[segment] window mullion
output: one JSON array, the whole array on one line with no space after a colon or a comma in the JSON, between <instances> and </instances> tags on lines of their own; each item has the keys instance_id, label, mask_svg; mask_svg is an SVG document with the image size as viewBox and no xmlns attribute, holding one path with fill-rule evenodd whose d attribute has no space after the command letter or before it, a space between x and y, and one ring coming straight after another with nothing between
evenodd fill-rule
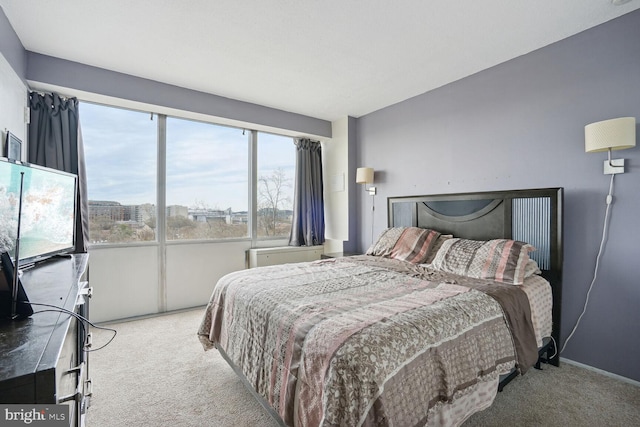
<instances>
[{"instance_id":1,"label":"window mullion","mask_svg":"<svg viewBox=\"0 0 640 427\"><path fill-rule=\"evenodd\" d=\"M167 116L158 114L157 137L157 189L156 228L156 238L158 242L158 275L159 279L158 300L158 306L159 312L165 312L167 309L167 293L166 270L166 171L166 130Z\"/></svg>"},{"instance_id":2,"label":"window mullion","mask_svg":"<svg viewBox=\"0 0 640 427\"><path fill-rule=\"evenodd\" d=\"M249 222L252 247L256 247L258 222L257 214L258 205L257 201L258 197L257 157L257 147L258 131L252 130L249 135L249 184Z\"/></svg>"}]
</instances>

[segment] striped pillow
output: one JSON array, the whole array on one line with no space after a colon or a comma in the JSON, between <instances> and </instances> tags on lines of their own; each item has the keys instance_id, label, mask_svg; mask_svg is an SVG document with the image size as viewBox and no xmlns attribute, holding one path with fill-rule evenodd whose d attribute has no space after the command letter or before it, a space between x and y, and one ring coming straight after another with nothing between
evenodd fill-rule
<instances>
[{"instance_id":1,"label":"striped pillow","mask_svg":"<svg viewBox=\"0 0 640 427\"><path fill-rule=\"evenodd\" d=\"M433 247L431 248L429 256L425 259L424 264L426 265L430 265L433 261L437 253L437 252L446 240L453 238L453 235L449 234L445 235L446 234L441 234L437 239Z\"/></svg>"},{"instance_id":2,"label":"striped pillow","mask_svg":"<svg viewBox=\"0 0 640 427\"><path fill-rule=\"evenodd\" d=\"M526 264L525 266L524 273L524 279L525 279L534 275L539 275L542 273L536 261L532 259L529 259Z\"/></svg>"},{"instance_id":3,"label":"striped pillow","mask_svg":"<svg viewBox=\"0 0 640 427\"><path fill-rule=\"evenodd\" d=\"M402 260L418 264L432 258L436 245L440 233L433 230L414 227L392 227L384 230L377 239L366 252L367 255L377 256Z\"/></svg>"},{"instance_id":4,"label":"striped pillow","mask_svg":"<svg viewBox=\"0 0 640 427\"><path fill-rule=\"evenodd\" d=\"M370 255L384 257L389 257L396 243L406 228L407 227L392 227L386 229L379 235L377 239L366 252L366 255Z\"/></svg>"},{"instance_id":5,"label":"striped pillow","mask_svg":"<svg viewBox=\"0 0 640 427\"><path fill-rule=\"evenodd\" d=\"M474 278L487 279L510 284L518 285L523 284L526 267L529 257L528 252L536 250L533 246L523 242L506 239L497 239L486 241L479 241L454 238L445 241L437 253L431 267L438 270Z\"/></svg>"},{"instance_id":6,"label":"striped pillow","mask_svg":"<svg viewBox=\"0 0 640 427\"><path fill-rule=\"evenodd\" d=\"M430 229L425 229L414 227L407 227L402 233L391 251L390 256L392 258L410 262L414 264L419 264L425 262L430 255L432 250L435 245L440 233Z\"/></svg>"}]
</instances>

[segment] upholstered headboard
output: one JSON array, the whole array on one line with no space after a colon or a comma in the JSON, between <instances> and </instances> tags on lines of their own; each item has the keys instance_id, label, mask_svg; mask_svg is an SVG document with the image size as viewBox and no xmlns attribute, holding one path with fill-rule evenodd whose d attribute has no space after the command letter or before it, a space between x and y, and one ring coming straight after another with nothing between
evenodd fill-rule
<instances>
[{"instance_id":1,"label":"upholstered headboard","mask_svg":"<svg viewBox=\"0 0 640 427\"><path fill-rule=\"evenodd\" d=\"M434 229L444 234L452 234L456 237L478 240L505 238L527 242L538 248L529 256L537 262L545 278L552 284L553 294L553 338L559 344L563 252L562 235L563 188L548 188L504 191L446 194L388 198L388 223L389 227L412 226ZM551 360L555 365L558 360Z\"/></svg>"}]
</instances>

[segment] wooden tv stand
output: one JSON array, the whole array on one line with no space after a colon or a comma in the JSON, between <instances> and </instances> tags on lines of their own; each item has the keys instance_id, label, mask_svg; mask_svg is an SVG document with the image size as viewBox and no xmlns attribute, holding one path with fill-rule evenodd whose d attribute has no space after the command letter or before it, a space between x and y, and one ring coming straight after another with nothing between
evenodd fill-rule
<instances>
[{"instance_id":1,"label":"wooden tv stand","mask_svg":"<svg viewBox=\"0 0 640 427\"><path fill-rule=\"evenodd\" d=\"M84 415L88 406L91 393L91 381L89 377L89 359L86 350L91 344L91 336L87 327L70 314L61 312L49 307L33 304L34 313L30 318L20 320L0 319L0 353L2 360L0 367L0 404L68 404L70 426L77 427L84 425ZM23 272L21 280L31 303L51 304L76 313L87 318L91 293L87 280L88 254L79 254L57 259L53 259Z\"/></svg>"}]
</instances>

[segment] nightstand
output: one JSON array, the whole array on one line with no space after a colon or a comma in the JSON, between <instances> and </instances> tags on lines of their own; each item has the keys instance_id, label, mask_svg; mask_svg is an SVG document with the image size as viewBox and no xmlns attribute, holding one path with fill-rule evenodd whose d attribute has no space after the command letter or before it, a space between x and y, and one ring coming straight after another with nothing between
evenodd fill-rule
<instances>
[{"instance_id":1,"label":"nightstand","mask_svg":"<svg viewBox=\"0 0 640 427\"><path fill-rule=\"evenodd\" d=\"M347 256L360 255L359 253L343 252L334 252L330 253L324 253L321 255L321 259L325 259L338 258Z\"/></svg>"}]
</instances>

